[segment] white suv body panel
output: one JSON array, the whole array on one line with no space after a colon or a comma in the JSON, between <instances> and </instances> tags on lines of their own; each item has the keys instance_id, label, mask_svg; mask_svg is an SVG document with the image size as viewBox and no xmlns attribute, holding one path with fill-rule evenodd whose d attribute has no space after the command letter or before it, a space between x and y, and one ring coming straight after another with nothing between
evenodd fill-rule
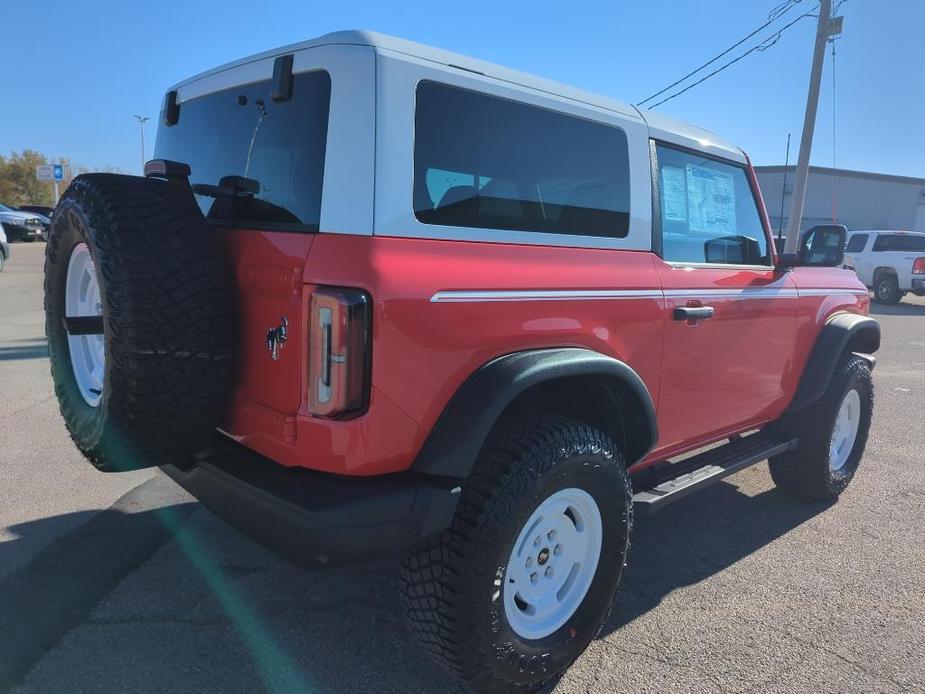
<instances>
[{"instance_id":1,"label":"white suv body panel","mask_svg":"<svg viewBox=\"0 0 925 694\"><path fill-rule=\"evenodd\" d=\"M858 277L867 287L873 287L878 273L886 268L895 272L899 289L904 292L920 289L915 283L925 281L925 275L911 273L916 258L925 257L925 251L889 251L873 251L874 244L879 237L890 235L911 236L921 238L925 244L925 233L884 230L856 230L849 233L848 243L859 234L866 234L868 239L860 251L846 253L845 263L854 267Z\"/></svg>"}]
</instances>

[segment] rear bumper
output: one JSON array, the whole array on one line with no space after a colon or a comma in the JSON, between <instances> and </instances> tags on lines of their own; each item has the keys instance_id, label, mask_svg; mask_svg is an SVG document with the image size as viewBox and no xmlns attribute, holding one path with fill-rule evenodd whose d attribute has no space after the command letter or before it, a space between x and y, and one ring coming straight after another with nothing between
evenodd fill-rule
<instances>
[{"instance_id":1,"label":"rear bumper","mask_svg":"<svg viewBox=\"0 0 925 694\"><path fill-rule=\"evenodd\" d=\"M925 292L925 278L920 279L918 278L912 278L912 291L917 294Z\"/></svg>"},{"instance_id":2,"label":"rear bumper","mask_svg":"<svg viewBox=\"0 0 925 694\"><path fill-rule=\"evenodd\" d=\"M460 495L459 487L443 486L431 479L410 473L373 477L345 477L304 469L286 468L228 440L211 450L188 469L167 465L162 470L213 512L264 545L296 563L316 568L342 565L392 553L448 528Z\"/></svg>"}]
</instances>

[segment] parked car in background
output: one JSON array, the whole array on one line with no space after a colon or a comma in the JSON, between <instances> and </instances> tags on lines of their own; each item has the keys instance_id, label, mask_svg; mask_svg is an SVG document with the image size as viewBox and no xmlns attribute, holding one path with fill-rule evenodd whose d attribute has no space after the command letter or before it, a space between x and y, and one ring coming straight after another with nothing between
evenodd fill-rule
<instances>
[{"instance_id":1,"label":"parked car in background","mask_svg":"<svg viewBox=\"0 0 925 694\"><path fill-rule=\"evenodd\" d=\"M42 226L36 231L37 238L41 240L47 240L51 222L51 218L52 217L37 213L32 213L39 218Z\"/></svg>"},{"instance_id":2,"label":"parked car in background","mask_svg":"<svg viewBox=\"0 0 925 694\"><path fill-rule=\"evenodd\" d=\"M925 295L925 233L883 230L850 231L847 243L845 264L854 268L860 280L874 292L875 300L889 304L897 304L908 291L920 296Z\"/></svg>"},{"instance_id":3,"label":"parked car in background","mask_svg":"<svg viewBox=\"0 0 925 694\"><path fill-rule=\"evenodd\" d=\"M4 270L5 263L9 257L10 249L7 237L5 232L4 225L0 222L0 272Z\"/></svg>"},{"instance_id":4,"label":"parked car in background","mask_svg":"<svg viewBox=\"0 0 925 694\"><path fill-rule=\"evenodd\" d=\"M25 241L34 241L39 237L45 237L50 221L47 217L31 212L23 212L0 203L0 222L4 225L8 241L20 240Z\"/></svg>"},{"instance_id":5,"label":"parked car in background","mask_svg":"<svg viewBox=\"0 0 925 694\"><path fill-rule=\"evenodd\" d=\"M54 207L41 205L21 205L16 208L20 211L36 213L41 215L50 219L54 211Z\"/></svg>"}]
</instances>

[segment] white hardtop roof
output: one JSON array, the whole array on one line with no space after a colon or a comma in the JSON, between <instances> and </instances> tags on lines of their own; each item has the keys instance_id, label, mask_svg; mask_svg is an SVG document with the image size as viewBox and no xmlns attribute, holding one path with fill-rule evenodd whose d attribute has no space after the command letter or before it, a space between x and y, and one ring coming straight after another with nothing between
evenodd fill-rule
<instances>
[{"instance_id":1,"label":"white hardtop roof","mask_svg":"<svg viewBox=\"0 0 925 694\"><path fill-rule=\"evenodd\" d=\"M597 107L635 118L642 118L649 127L652 137L742 162L746 160L742 150L714 133L649 110L642 110L631 104L612 99L567 85L495 64L437 48L376 32L363 30L346 30L326 34L316 38L270 50L228 63L185 80L169 89L177 89L202 78L257 61L314 47L332 45L349 45L368 46L378 50L390 51L398 56L404 55L482 74L495 79Z\"/></svg>"}]
</instances>

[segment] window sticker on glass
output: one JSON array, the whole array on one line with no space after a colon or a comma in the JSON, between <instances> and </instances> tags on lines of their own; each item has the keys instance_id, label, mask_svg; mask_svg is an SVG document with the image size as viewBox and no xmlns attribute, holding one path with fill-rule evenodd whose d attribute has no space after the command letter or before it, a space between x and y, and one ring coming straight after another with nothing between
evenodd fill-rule
<instances>
[{"instance_id":1,"label":"window sticker on glass","mask_svg":"<svg viewBox=\"0 0 925 694\"><path fill-rule=\"evenodd\" d=\"M686 179L688 200L689 230L696 232L720 232L730 234L736 234L736 216L734 176L730 173L687 164L686 169Z\"/></svg>"},{"instance_id":2,"label":"window sticker on glass","mask_svg":"<svg viewBox=\"0 0 925 694\"><path fill-rule=\"evenodd\" d=\"M678 222L686 222L688 217L687 191L685 169L678 167L665 166L661 170L663 213L665 221Z\"/></svg>"}]
</instances>

